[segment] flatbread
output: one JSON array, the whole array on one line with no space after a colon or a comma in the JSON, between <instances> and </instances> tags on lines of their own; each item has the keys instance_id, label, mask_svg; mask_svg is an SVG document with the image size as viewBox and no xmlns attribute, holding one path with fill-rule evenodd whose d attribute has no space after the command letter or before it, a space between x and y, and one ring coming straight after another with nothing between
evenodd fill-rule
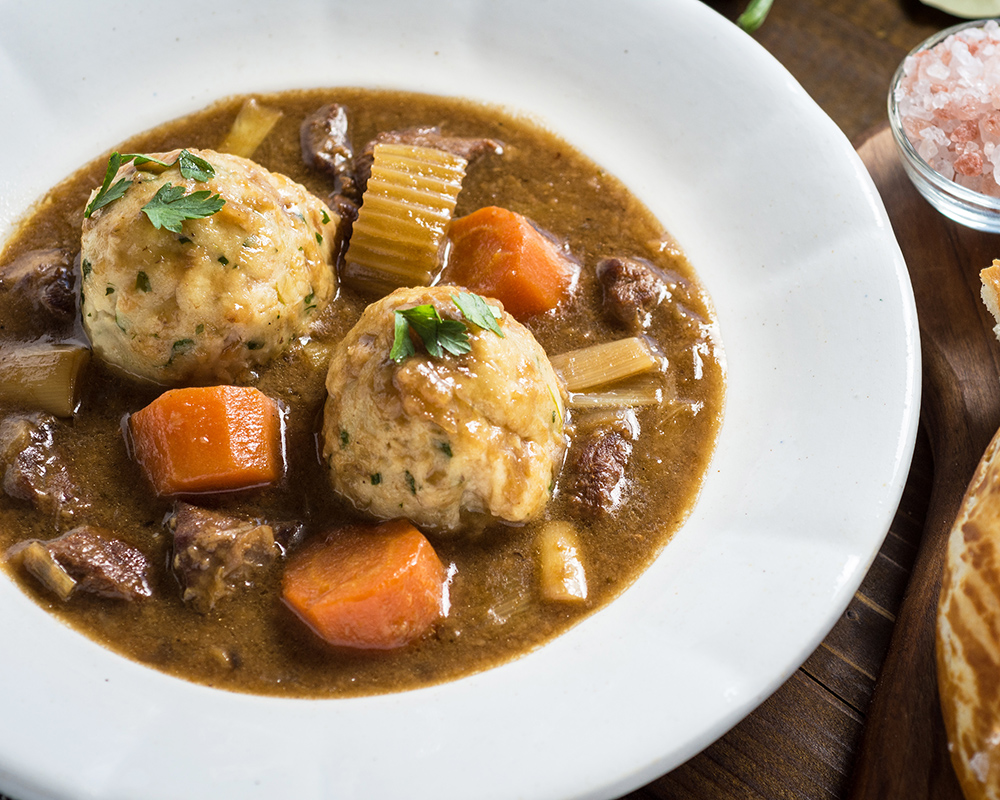
<instances>
[{"instance_id":1,"label":"flatbread","mask_svg":"<svg viewBox=\"0 0 1000 800\"><path fill-rule=\"evenodd\" d=\"M949 538L937 620L937 657L939 693L952 762L967 800L1000 799L1000 431L987 448L968 487ZM1000 261L994 261L993 266L981 271L983 301L1000 323Z\"/></svg>"}]
</instances>

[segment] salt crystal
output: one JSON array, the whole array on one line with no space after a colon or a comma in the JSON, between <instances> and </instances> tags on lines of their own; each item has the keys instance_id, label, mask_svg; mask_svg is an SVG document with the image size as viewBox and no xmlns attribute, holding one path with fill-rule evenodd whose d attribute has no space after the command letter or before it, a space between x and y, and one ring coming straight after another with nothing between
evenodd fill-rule
<instances>
[{"instance_id":1,"label":"salt crystal","mask_svg":"<svg viewBox=\"0 0 1000 800\"><path fill-rule=\"evenodd\" d=\"M955 171L966 176L972 176L981 175L983 171L983 159L979 153L964 153L954 163Z\"/></svg>"},{"instance_id":2,"label":"salt crystal","mask_svg":"<svg viewBox=\"0 0 1000 800\"><path fill-rule=\"evenodd\" d=\"M980 119L978 124L981 140L995 144L1000 143L1000 114L993 112L985 115Z\"/></svg>"},{"instance_id":3,"label":"salt crystal","mask_svg":"<svg viewBox=\"0 0 1000 800\"><path fill-rule=\"evenodd\" d=\"M949 36L934 47L907 57L895 96L904 131L920 156L934 169L946 177L971 188L993 195L1000 195L1000 59L1000 25L991 19L981 27L965 29Z\"/></svg>"},{"instance_id":4,"label":"salt crystal","mask_svg":"<svg viewBox=\"0 0 1000 800\"><path fill-rule=\"evenodd\" d=\"M933 141L926 139L918 143L917 148L918 153L924 160L930 164L932 164L939 151L939 149Z\"/></svg>"},{"instance_id":5,"label":"salt crystal","mask_svg":"<svg viewBox=\"0 0 1000 800\"><path fill-rule=\"evenodd\" d=\"M977 136L979 128L972 120L966 120L954 127L949 136L952 142L958 145L973 141Z\"/></svg>"},{"instance_id":6,"label":"salt crystal","mask_svg":"<svg viewBox=\"0 0 1000 800\"><path fill-rule=\"evenodd\" d=\"M950 75L950 68L947 66L939 62L930 62L924 71L925 75L930 78L946 81Z\"/></svg>"}]
</instances>

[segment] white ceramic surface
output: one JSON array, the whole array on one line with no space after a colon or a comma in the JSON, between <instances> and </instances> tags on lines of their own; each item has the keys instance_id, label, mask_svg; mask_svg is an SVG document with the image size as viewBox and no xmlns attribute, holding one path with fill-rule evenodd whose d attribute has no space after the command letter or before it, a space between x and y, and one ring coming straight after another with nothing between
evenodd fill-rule
<instances>
[{"instance_id":1,"label":"white ceramic surface","mask_svg":"<svg viewBox=\"0 0 1000 800\"><path fill-rule=\"evenodd\" d=\"M650 570L617 601L544 648L505 666L451 684L392 696L335 701L286 701L229 694L188 684L118 658L51 619L0 575L0 788L21 800L41 798L534 798L613 797L687 760L754 708L804 660L844 610L887 531L904 483L917 427L919 358L914 304L902 259L875 189L846 139L779 65L747 36L696 0L532 0L414 3L403 0L327 1L24 3L0 0L0 229L4 230L53 183L131 134L235 92L327 85L388 86L479 98L530 113L592 155L642 197L684 246L716 302L730 371L727 412L718 450L696 512Z\"/></svg>"}]
</instances>

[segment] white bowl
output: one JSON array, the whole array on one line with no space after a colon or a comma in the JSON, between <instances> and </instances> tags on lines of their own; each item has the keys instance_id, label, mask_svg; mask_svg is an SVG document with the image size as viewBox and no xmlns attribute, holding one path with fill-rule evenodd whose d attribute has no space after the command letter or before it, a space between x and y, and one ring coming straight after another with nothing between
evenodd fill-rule
<instances>
[{"instance_id":1,"label":"white bowl","mask_svg":"<svg viewBox=\"0 0 1000 800\"><path fill-rule=\"evenodd\" d=\"M880 546L899 500L915 438L919 400L919 349L913 300L904 264L877 193L848 141L785 71L748 36L696 0L595 2L591 0L314 3L309 0L179 0L161 7L116 0L102 3L6 3L0 28L0 228L8 229L45 190L85 161L102 155L127 136L232 93L312 86L367 85L479 98L531 114L596 159L644 200L684 247L715 300L728 360L728 402L719 446L695 513L648 571L615 602L540 650L496 669L436 687L383 697L314 701L244 696L189 684L120 658L54 620L0 575L0 789L22 800L41 798L552 798L617 796L680 764L745 716L797 668L841 615Z\"/></svg>"}]
</instances>

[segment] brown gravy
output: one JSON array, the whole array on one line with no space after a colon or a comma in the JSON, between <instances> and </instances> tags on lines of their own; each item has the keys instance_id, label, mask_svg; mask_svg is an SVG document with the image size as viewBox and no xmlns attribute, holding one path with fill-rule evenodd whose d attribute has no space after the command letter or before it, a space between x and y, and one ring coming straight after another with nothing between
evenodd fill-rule
<instances>
[{"instance_id":1,"label":"brown gravy","mask_svg":"<svg viewBox=\"0 0 1000 800\"><path fill-rule=\"evenodd\" d=\"M160 390L136 385L94 362L89 369L78 415L58 422L55 437L74 474L96 501L90 522L112 528L119 537L145 552L157 569L152 600L130 603L77 595L64 604L19 570L8 570L26 593L71 626L131 659L191 680L230 690L285 696L343 696L397 691L452 679L501 663L535 648L615 598L654 559L689 513L706 471L722 417L724 368L710 303L686 259L654 218L619 182L557 138L533 124L494 109L455 100L393 92L337 89L259 95L260 102L285 114L252 158L326 197L332 188L327 179L304 166L299 151L299 125L304 116L331 100L348 105L356 150L379 131L436 124L447 134L492 137L505 143L503 156L489 156L471 166L459 199L458 216L485 205L500 205L522 213L565 240L584 268L574 299L557 312L527 322L549 354L628 335L604 315L593 265L608 255L643 257L682 278L649 332L668 358L678 400L636 412L642 430L631 456L629 502L616 514L579 523L591 596L580 606L539 601L533 539L538 524L495 528L475 540L431 539L444 565L453 565L449 612L430 635L403 649L385 652L351 652L322 646L280 602L280 562L265 577L205 615L184 606L169 568L170 537L161 524L173 502L156 497L128 453L121 429L121 419L152 401ZM332 495L317 456L316 438L324 395L325 366L316 367L301 347L265 369L257 386L288 406L287 475L276 488L214 498L205 505L273 520L300 520L312 535L355 517L355 512ZM0 254L0 269L26 250L55 247L78 253L83 207L92 189L101 183L107 157L92 162L51 191L23 223ZM119 148L123 153L216 147L228 130L243 98L233 98L130 139ZM65 530L26 503L0 494L0 553L26 538L50 539ZM344 288L313 336L318 346L334 342L351 327L368 300ZM1 341L26 341L46 334L29 323L18 324L8 299L0 296ZM544 519L573 516L558 486ZM0 406L0 417L17 410Z\"/></svg>"}]
</instances>

